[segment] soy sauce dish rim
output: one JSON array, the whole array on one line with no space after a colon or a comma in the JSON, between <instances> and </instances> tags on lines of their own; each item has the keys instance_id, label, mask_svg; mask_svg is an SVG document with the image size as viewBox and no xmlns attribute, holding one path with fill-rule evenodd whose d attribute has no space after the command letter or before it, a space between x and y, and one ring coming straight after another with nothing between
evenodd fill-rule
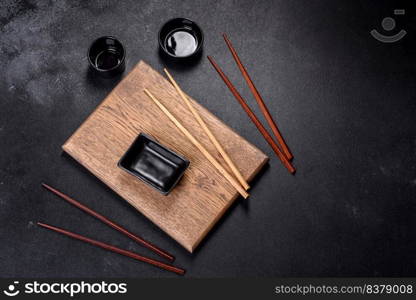
<instances>
[{"instance_id":1,"label":"soy sauce dish rim","mask_svg":"<svg viewBox=\"0 0 416 300\"><path fill-rule=\"evenodd\" d=\"M100 72L104 73L113 71L119 68L124 63L126 55L126 50L122 42L114 36L101 36L94 40L91 44L88 49L87 55L89 63L92 68L98 72ZM119 63L113 67L108 69L102 69L97 67L95 63L91 60L91 55L90 57L91 50L95 44L101 40L104 39L110 39L116 41L120 45L123 52L123 54L121 58Z\"/></svg>"},{"instance_id":2,"label":"soy sauce dish rim","mask_svg":"<svg viewBox=\"0 0 416 300\"><path fill-rule=\"evenodd\" d=\"M204 40L204 34L200 26L194 21L190 19L181 17L176 17L178 18L174 18L170 19L163 24L160 29L158 35L158 39L159 45L161 50L162 49L165 54L173 58L178 59L186 59L194 56L198 54L200 51L202 47ZM198 41L198 45L194 52L188 55L184 56L177 56L169 52L166 48L164 44L164 40L162 37L162 32L163 30L167 25L176 20L185 21L183 20L189 21L192 25L190 26L197 28L197 29L200 33L200 40L198 37L194 36L197 40ZM180 30L181 27L176 28Z\"/></svg>"},{"instance_id":3,"label":"soy sauce dish rim","mask_svg":"<svg viewBox=\"0 0 416 300\"><path fill-rule=\"evenodd\" d=\"M132 142L119 160L117 164L118 167L133 176L137 179L161 193L162 195L167 196L177 185L184 175L186 170L189 168L190 163L189 159L166 146L161 143L152 136L146 133L140 132ZM184 165L182 170L180 171L175 180L170 188L165 190L160 188L152 182L141 176L136 172L129 168L124 165L125 160L130 156L136 155L132 151L134 147L139 141L141 139L143 139L152 142L178 158L183 161Z\"/></svg>"}]
</instances>

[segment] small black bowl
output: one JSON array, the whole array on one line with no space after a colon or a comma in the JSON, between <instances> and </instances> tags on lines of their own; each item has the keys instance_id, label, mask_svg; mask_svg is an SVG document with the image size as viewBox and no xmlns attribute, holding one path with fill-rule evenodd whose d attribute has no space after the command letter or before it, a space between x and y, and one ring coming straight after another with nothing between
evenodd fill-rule
<instances>
[{"instance_id":1,"label":"small black bowl","mask_svg":"<svg viewBox=\"0 0 416 300\"><path fill-rule=\"evenodd\" d=\"M158 36L160 48L165 55L176 60L182 60L194 58L200 54L204 39L203 33L200 27L194 22L185 18L176 18L170 20L163 25L159 32L159 36Z\"/></svg>"},{"instance_id":2,"label":"small black bowl","mask_svg":"<svg viewBox=\"0 0 416 300\"><path fill-rule=\"evenodd\" d=\"M88 51L88 58L91 68L96 72L102 76L107 77L112 77L121 73L125 70L125 56L126 52L124 47L120 41L115 38L111 36L105 36L99 38L93 42Z\"/></svg>"},{"instance_id":3,"label":"small black bowl","mask_svg":"<svg viewBox=\"0 0 416 300\"><path fill-rule=\"evenodd\" d=\"M171 191L180 180L190 163L186 158L176 153L159 143L149 136L141 133L135 140L123 156L118 163L118 167L124 170L156 189L163 194L166 195Z\"/></svg>"}]
</instances>

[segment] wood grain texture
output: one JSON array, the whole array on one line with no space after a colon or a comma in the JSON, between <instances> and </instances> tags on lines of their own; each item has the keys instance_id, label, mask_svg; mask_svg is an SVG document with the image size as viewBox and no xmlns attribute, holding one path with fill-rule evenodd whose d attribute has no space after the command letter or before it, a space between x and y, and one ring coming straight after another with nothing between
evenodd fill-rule
<instances>
[{"instance_id":1,"label":"wood grain texture","mask_svg":"<svg viewBox=\"0 0 416 300\"><path fill-rule=\"evenodd\" d=\"M188 109L183 105L183 101L174 88L165 78L145 63L141 61L118 85L66 142L61 148L70 155L189 251L193 251L213 226L237 197L238 193L231 185L157 107L142 91L147 87L181 122L227 170L231 172L219 154ZM191 163L184 176L168 196L164 196L131 175L117 167L117 162L140 132L149 134L166 146L188 158ZM237 134L202 106L191 99L194 106L237 166L246 180L250 181L266 163L268 158L264 153Z\"/></svg>"},{"instance_id":2,"label":"wood grain texture","mask_svg":"<svg viewBox=\"0 0 416 300\"><path fill-rule=\"evenodd\" d=\"M173 116L163 104L161 104L149 90L145 89L144 91L165 114L177 127L188 139L192 144L198 148L198 149L210 162L228 181L240 194L244 199L248 198L249 194L245 190L222 166L205 148L177 119Z\"/></svg>"},{"instance_id":3,"label":"wood grain texture","mask_svg":"<svg viewBox=\"0 0 416 300\"><path fill-rule=\"evenodd\" d=\"M250 188L248 184L243 177L238 169L232 161L221 145L215 137L215 136L208 127L202 118L195 109L190 101L179 86L171 75L165 67L164 71L172 84L178 92L178 93L184 101L184 102L188 107L201 127L207 135L217 150L221 155L233 173L245 190L247 190Z\"/></svg>"}]
</instances>

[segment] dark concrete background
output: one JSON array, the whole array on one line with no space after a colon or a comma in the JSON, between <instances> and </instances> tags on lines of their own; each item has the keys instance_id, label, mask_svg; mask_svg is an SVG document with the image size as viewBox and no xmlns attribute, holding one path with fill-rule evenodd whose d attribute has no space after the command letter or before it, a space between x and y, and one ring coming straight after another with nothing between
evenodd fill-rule
<instances>
[{"instance_id":1,"label":"dark concrete background","mask_svg":"<svg viewBox=\"0 0 416 300\"><path fill-rule=\"evenodd\" d=\"M416 79L415 12L409 2L391 1L132 1L28 1L2 0L0 4L0 144L0 276L67 277L161 277L176 276L150 266L96 248L39 228L34 224L40 220L145 254L150 253L128 239L42 189L39 184L43 181L60 189L133 231L177 255L177 264L187 269L190 277L302 276L416 276L415 204L416 196ZM211 54L258 113L255 103L220 35L227 32L279 125L295 156L296 176L289 175L214 71L205 57L196 65L186 68L174 67L172 73L184 89L243 136L271 156L270 166L258 179L247 201L238 200L194 254L190 254L69 157L62 154L60 147L116 84L116 79L104 82L88 74L86 51L92 40L103 35L114 35L124 42L127 49L127 73L141 58L160 71L165 64L158 56L157 31L166 20L181 15L199 23L205 34L204 55ZM384 17L391 16L394 8L406 8L406 16L395 17L398 27L408 30L407 37L395 44L383 44L370 37L369 30L376 28L383 33L380 23Z\"/></svg>"}]
</instances>

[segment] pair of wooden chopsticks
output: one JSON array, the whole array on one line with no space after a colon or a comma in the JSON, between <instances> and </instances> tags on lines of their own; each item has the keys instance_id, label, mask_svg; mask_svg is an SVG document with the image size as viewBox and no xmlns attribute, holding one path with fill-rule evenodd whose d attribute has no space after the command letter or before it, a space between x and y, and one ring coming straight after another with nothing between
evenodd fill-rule
<instances>
[{"instance_id":1,"label":"pair of wooden chopsticks","mask_svg":"<svg viewBox=\"0 0 416 300\"><path fill-rule=\"evenodd\" d=\"M116 247L112 245L83 236L54 226L39 222L37 224L42 227L65 235L113 252L132 258L181 275L185 274L185 270L166 263L143 256L133 252ZM154 252L160 256L174 262L174 257L170 254L138 236L130 232L121 226L115 223L104 216L82 204L74 199L68 196L46 184L42 183L43 187L60 197L66 201L113 228Z\"/></svg>"},{"instance_id":2,"label":"pair of wooden chopsticks","mask_svg":"<svg viewBox=\"0 0 416 300\"><path fill-rule=\"evenodd\" d=\"M249 185L243 177L231 159L197 111L179 86L168 71L165 68L164 71L171 82L197 121L209 138L230 168L237 180L225 170L222 166L208 151L171 113L148 89L144 89L144 91L178 128L200 151L213 165L245 199L250 195L245 191L249 189Z\"/></svg>"},{"instance_id":3,"label":"pair of wooden chopsticks","mask_svg":"<svg viewBox=\"0 0 416 300\"><path fill-rule=\"evenodd\" d=\"M277 155L284 165L292 175L296 171L291 162L293 156L282 136L268 109L245 68L242 63L236 51L225 33L223 37L234 59L250 89L264 116L280 146L279 147L254 113L249 107L244 99L237 90L212 57L208 56L209 60L222 79L258 129Z\"/></svg>"}]
</instances>

